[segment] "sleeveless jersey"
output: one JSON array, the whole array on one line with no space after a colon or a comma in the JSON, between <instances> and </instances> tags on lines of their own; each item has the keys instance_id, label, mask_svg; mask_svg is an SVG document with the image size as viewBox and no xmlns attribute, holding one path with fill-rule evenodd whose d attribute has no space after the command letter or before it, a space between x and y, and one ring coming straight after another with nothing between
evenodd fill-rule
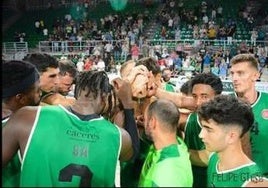
<instances>
[{"instance_id":1,"label":"sleeveless jersey","mask_svg":"<svg viewBox=\"0 0 268 188\"><path fill-rule=\"evenodd\" d=\"M262 177L260 169L254 162L244 165L238 167L233 169L227 170L220 172L218 171L217 167L219 160L217 153L213 153L210 158L209 160L208 169L208 178L207 183L208 181L208 187L240 187L245 186L248 182L252 180L253 181L264 177Z\"/></svg>"},{"instance_id":2,"label":"sleeveless jersey","mask_svg":"<svg viewBox=\"0 0 268 188\"><path fill-rule=\"evenodd\" d=\"M251 141L252 153L253 161L257 163L257 164L261 169L267 178L268 176L268 151L267 147L268 139L268 93L260 92L259 91L259 96L255 103L251 105L254 115L255 121L253 127L251 131Z\"/></svg>"},{"instance_id":3,"label":"sleeveless jersey","mask_svg":"<svg viewBox=\"0 0 268 188\"><path fill-rule=\"evenodd\" d=\"M19 187L20 183L20 176L21 164L19 156L19 150L17 153L7 165L3 168L2 169L2 187ZM8 118L2 121L2 127L4 127L8 119Z\"/></svg>"},{"instance_id":4,"label":"sleeveless jersey","mask_svg":"<svg viewBox=\"0 0 268 188\"><path fill-rule=\"evenodd\" d=\"M121 133L118 127L102 117L92 119L88 121L83 121L60 105L58 106L39 106L35 122L28 140L25 150L24 157L22 162L21 181L21 186L32 187L76 187L80 186L93 187L109 187L114 186L115 180L116 166L121 148Z\"/></svg>"},{"instance_id":5,"label":"sleeveless jersey","mask_svg":"<svg viewBox=\"0 0 268 188\"><path fill-rule=\"evenodd\" d=\"M250 137L252 152L253 161L257 163L257 164L260 168L265 176L268 177L268 152L266 143L268 142L268 93L263 92L259 92L258 91L259 95L256 101L251 105L254 115L255 120L252 128L250 133ZM233 93L231 94L237 96L235 95L237 94Z\"/></svg>"},{"instance_id":6,"label":"sleeveless jersey","mask_svg":"<svg viewBox=\"0 0 268 188\"><path fill-rule=\"evenodd\" d=\"M153 145L152 145L144 163L141 174L139 182L139 187L191 187L193 182L193 178L192 173L188 150L187 147L182 140L178 138L178 144L173 144L164 148L160 150L156 150Z\"/></svg>"},{"instance_id":7,"label":"sleeveless jersey","mask_svg":"<svg viewBox=\"0 0 268 188\"><path fill-rule=\"evenodd\" d=\"M45 103L46 98L54 94L55 92L52 91L48 92L41 90L40 105L39 103L40 106L51 105L49 104L46 102Z\"/></svg>"},{"instance_id":8,"label":"sleeveless jersey","mask_svg":"<svg viewBox=\"0 0 268 188\"><path fill-rule=\"evenodd\" d=\"M188 148L190 149L197 150L201 150L205 149L205 146L201 139L199 137L199 132L200 134L202 128L200 123L198 119L198 116L196 112L189 114L185 127L185 136L184 141ZM207 183L206 181L207 179L207 167L202 167L194 165L192 165L193 177L194 181L193 183L193 187L206 187Z\"/></svg>"}]
</instances>

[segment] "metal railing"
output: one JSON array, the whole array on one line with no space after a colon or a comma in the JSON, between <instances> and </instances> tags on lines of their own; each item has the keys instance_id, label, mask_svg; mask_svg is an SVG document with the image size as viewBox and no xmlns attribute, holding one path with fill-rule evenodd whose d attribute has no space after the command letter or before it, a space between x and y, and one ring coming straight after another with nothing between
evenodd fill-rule
<instances>
[{"instance_id":1,"label":"metal railing","mask_svg":"<svg viewBox=\"0 0 268 188\"><path fill-rule=\"evenodd\" d=\"M185 39L181 40L147 40L149 46L152 47L158 45L159 45L166 48L170 50L174 50L177 46L177 45L181 45L184 50L190 50L196 48L198 48L203 45L207 46L216 47L221 47L224 51L233 46L238 46L242 43L245 43L248 47L252 47L253 45L250 40L245 40L233 39L231 44L228 44L227 40L216 40L218 39L213 40L197 39L199 40L191 39ZM97 44L105 42L102 40L87 40L83 41L40 41L39 44L39 52L49 53L56 54L63 53L67 53L72 52L70 53L89 51L87 50L93 49ZM264 46L268 46L268 41L256 41L256 45ZM117 42L121 43L124 40L112 40L111 43L114 44Z\"/></svg>"},{"instance_id":2,"label":"metal railing","mask_svg":"<svg viewBox=\"0 0 268 188\"><path fill-rule=\"evenodd\" d=\"M24 52L28 53L29 49L28 51L28 43L26 42L6 42L2 43L2 52L6 54L13 54L17 52Z\"/></svg>"},{"instance_id":3,"label":"metal railing","mask_svg":"<svg viewBox=\"0 0 268 188\"><path fill-rule=\"evenodd\" d=\"M215 50L221 48L224 52L234 46L238 46L242 43L246 44L248 48L253 46L250 40L241 40L233 39L232 44L228 44L226 40L206 40L198 39L200 40L188 39L184 39L182 40L147 40L150 49L158 45L161 49L166 48L170 51L172 50L176 50L177 46L179 45L183 51L188 51L197 50L205 46L210 49ZM39 41L38 48L34 51L38 51L41 53L47 53L53 55L59 55L66 54L64 55L73 54L79 54L83 53L88 55L91 54L94 47L99 44L105 42L102 40L85 40L81 41ZM29 53L28 44L27 42L3 42L2 45L2 54L6 56L12 56L15 58L16 54L25 54ZM256 44L257 46L268 47L268 41L257 41ZM115 44L116 42L122 44L123 40L111 40L110 43Z\"/></svg>"},{"instance_id":4,"label":"metal railing","mask_svg":"<svg viewBox=\"0 0 268 188\"><path fill-rule=\"evenodd\" d=\"M26 42L5 42L3 43L2 44L2 58L7 59L5 60L17 59L21 59L28 53L29 53L28 43Z\"/></svg>"}]
</instances>

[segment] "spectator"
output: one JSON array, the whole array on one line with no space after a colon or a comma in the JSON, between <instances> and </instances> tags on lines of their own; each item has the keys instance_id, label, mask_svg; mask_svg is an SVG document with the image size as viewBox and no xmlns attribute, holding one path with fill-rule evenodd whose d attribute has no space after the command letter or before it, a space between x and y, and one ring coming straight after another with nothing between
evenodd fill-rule
<instances>
[{"instance_id":1,"label":"spectator","mask_svg":"<svg viewBox=\"0 0 268 188\"><path fill-rule=\"evenodd\" d=\"M136 43L133 45L132 44L131 51L132 60L137 61L139 58L140 49L139 48Z\"/></svg>"},{"instance_id":2,"label":"spectator","mask_svg":"<svg viewBox=\"0 0 268 188\"><path fill-rule=\"evenodd\" d=\"M40 34L41 30L42 32L39 20L36 20L35 23L35 29L37 34Z\"/></svg>"},{"instance_id":3,"label":"spectator","mask_svg":"<svg viewBox=\"0 0 268 188\"><path fill-rule=\"evenodd\" d=\"M233 37L236 30L236 26L232 25L230 25L227 29L227 34L226 32L227 40L227 45L232 45Z\"/></svg>"},{"instance_id":4,"label":"spectator","mask_svg":"<svg viewBox=\"0 0 268 188\"><path fill-rule=\"evenodd\" d=\"M210 69L211 63L211 56L210 52L206 52L205 56L203 58L203 71L204 73L208 73L212 70Z\"/></svg>"},{"instance_id":5,"label":"spectator","mask_svg":"<svg viewBox=\"0 0 268 188\"><path fill-rule=\"evenodd\" d=\"M161 39L164 40L166 39L167 35L167 31L165 26L162 26L161 31Z\"/></svg>"},{"instance_id":6,"label":"spectator","mask_svg":"<svg viewBox=\"0 0 268 188\"><path fill-rule=\"evenodd\" d=\"M166 91L175 92L175 87L174 89L175 85L171 82L170 81L172 72L171 71L169 68L164 68L162 71L162 76L164 83L164 88Z\"/></svg>"},{"instance_id":7,"label":"spectator","mask_svg":"<svg viewBox=\"0 0 268 188\"><path fill-rule=\"evenodd\" d=\"M82 58L79 58L77 64L76 63L77 70L78 72L82 72L84 69L84 63Z\"/></svg>"},{"instance_id":8,"label":"spectator","mask_svg":"<svg viewBox=\"0 0 268 188\"><path fill-rule=\"evenodd\" d=\"M258 32L254 27L253 30L251 32L251 45L256 46L256 41L258 37Z\"/></svg>"},{"instance_id":9,"label":"spectator","mask_svg":"<svg viewBox=\"0 0 268 188\"><path fill-rule=\"evenodd\" d=\"M222 58L219 66L219 77L223 80L225 80L227 78L228 72L228 65L225 60L226 59Z\"/></svg>"},{"instance_id":10,"label":"spectator","mask_svg":"<svg viewBox=\"0 0 268 188\"><path fill-rule=\"evenodd\" d=\"M127 42L123 42L122 46L121 59L122 61L126 61L127 57L129 53L129 47Z\"/></svg>"}]
</instances>

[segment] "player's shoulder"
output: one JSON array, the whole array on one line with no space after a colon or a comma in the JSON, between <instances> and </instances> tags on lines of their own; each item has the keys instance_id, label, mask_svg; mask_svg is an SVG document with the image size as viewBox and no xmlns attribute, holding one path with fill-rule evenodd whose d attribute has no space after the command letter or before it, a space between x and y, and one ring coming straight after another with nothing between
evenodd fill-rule
<instances>
[{"instance_id":1,"label":"player's shoulder","mask_svg":"<svg viewBox=\"0 0 268 188\"><path fill-rule=\"evenodd\" d=\"M21 108L13 114L15 115L13 116L22 116L34 114L38 111L39 108L41 108L41 106L25 106Z\"/></svg>"},{"instance_id":2,"label":"player's shoulder","mask_svg":"<svg viewBox=\"0 0 268 188\"><path fill-rule=\"evenodd\" d=\"M262 96L266 98L268 98L268 93L266 92L259 92L261 95Z\"/></svg>"},{"instance_id":3,"label":"player's shoulder","mask_svg":"<svg viewBox=\"0 0 268 188\"><path fill-rule=\"evenodd\" d=\"M33 125L34 121L35 121L36 115L38 111L41 107L39 106L27 106L20 108L20 109L11 115L7 123L7 125L9 124L16 127L21 127L21 128Z\"/></svg>"}]
</instances>

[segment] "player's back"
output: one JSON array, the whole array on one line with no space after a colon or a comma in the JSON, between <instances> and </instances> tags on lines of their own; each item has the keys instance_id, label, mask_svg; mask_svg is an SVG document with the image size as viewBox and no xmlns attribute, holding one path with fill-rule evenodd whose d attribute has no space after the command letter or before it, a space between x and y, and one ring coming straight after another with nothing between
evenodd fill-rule
<instances>
[{"instance_id":1,"label":"player's back","mask_svg":"<svg viewBox=\"0 0 268 188\"><path fill-rule=\"evenodd\" d=\"M62 106L44 106L39 108L37 114L37 118L31 132L24 154L21 177L21 186L30 186L55 187L60 186L64 187L93 186L103 186L107 187L114 186L115 173L121 145L121 135L117 126L97 115L92 116L92 119L83 121Z\"/></svg>"}]
</instances>

